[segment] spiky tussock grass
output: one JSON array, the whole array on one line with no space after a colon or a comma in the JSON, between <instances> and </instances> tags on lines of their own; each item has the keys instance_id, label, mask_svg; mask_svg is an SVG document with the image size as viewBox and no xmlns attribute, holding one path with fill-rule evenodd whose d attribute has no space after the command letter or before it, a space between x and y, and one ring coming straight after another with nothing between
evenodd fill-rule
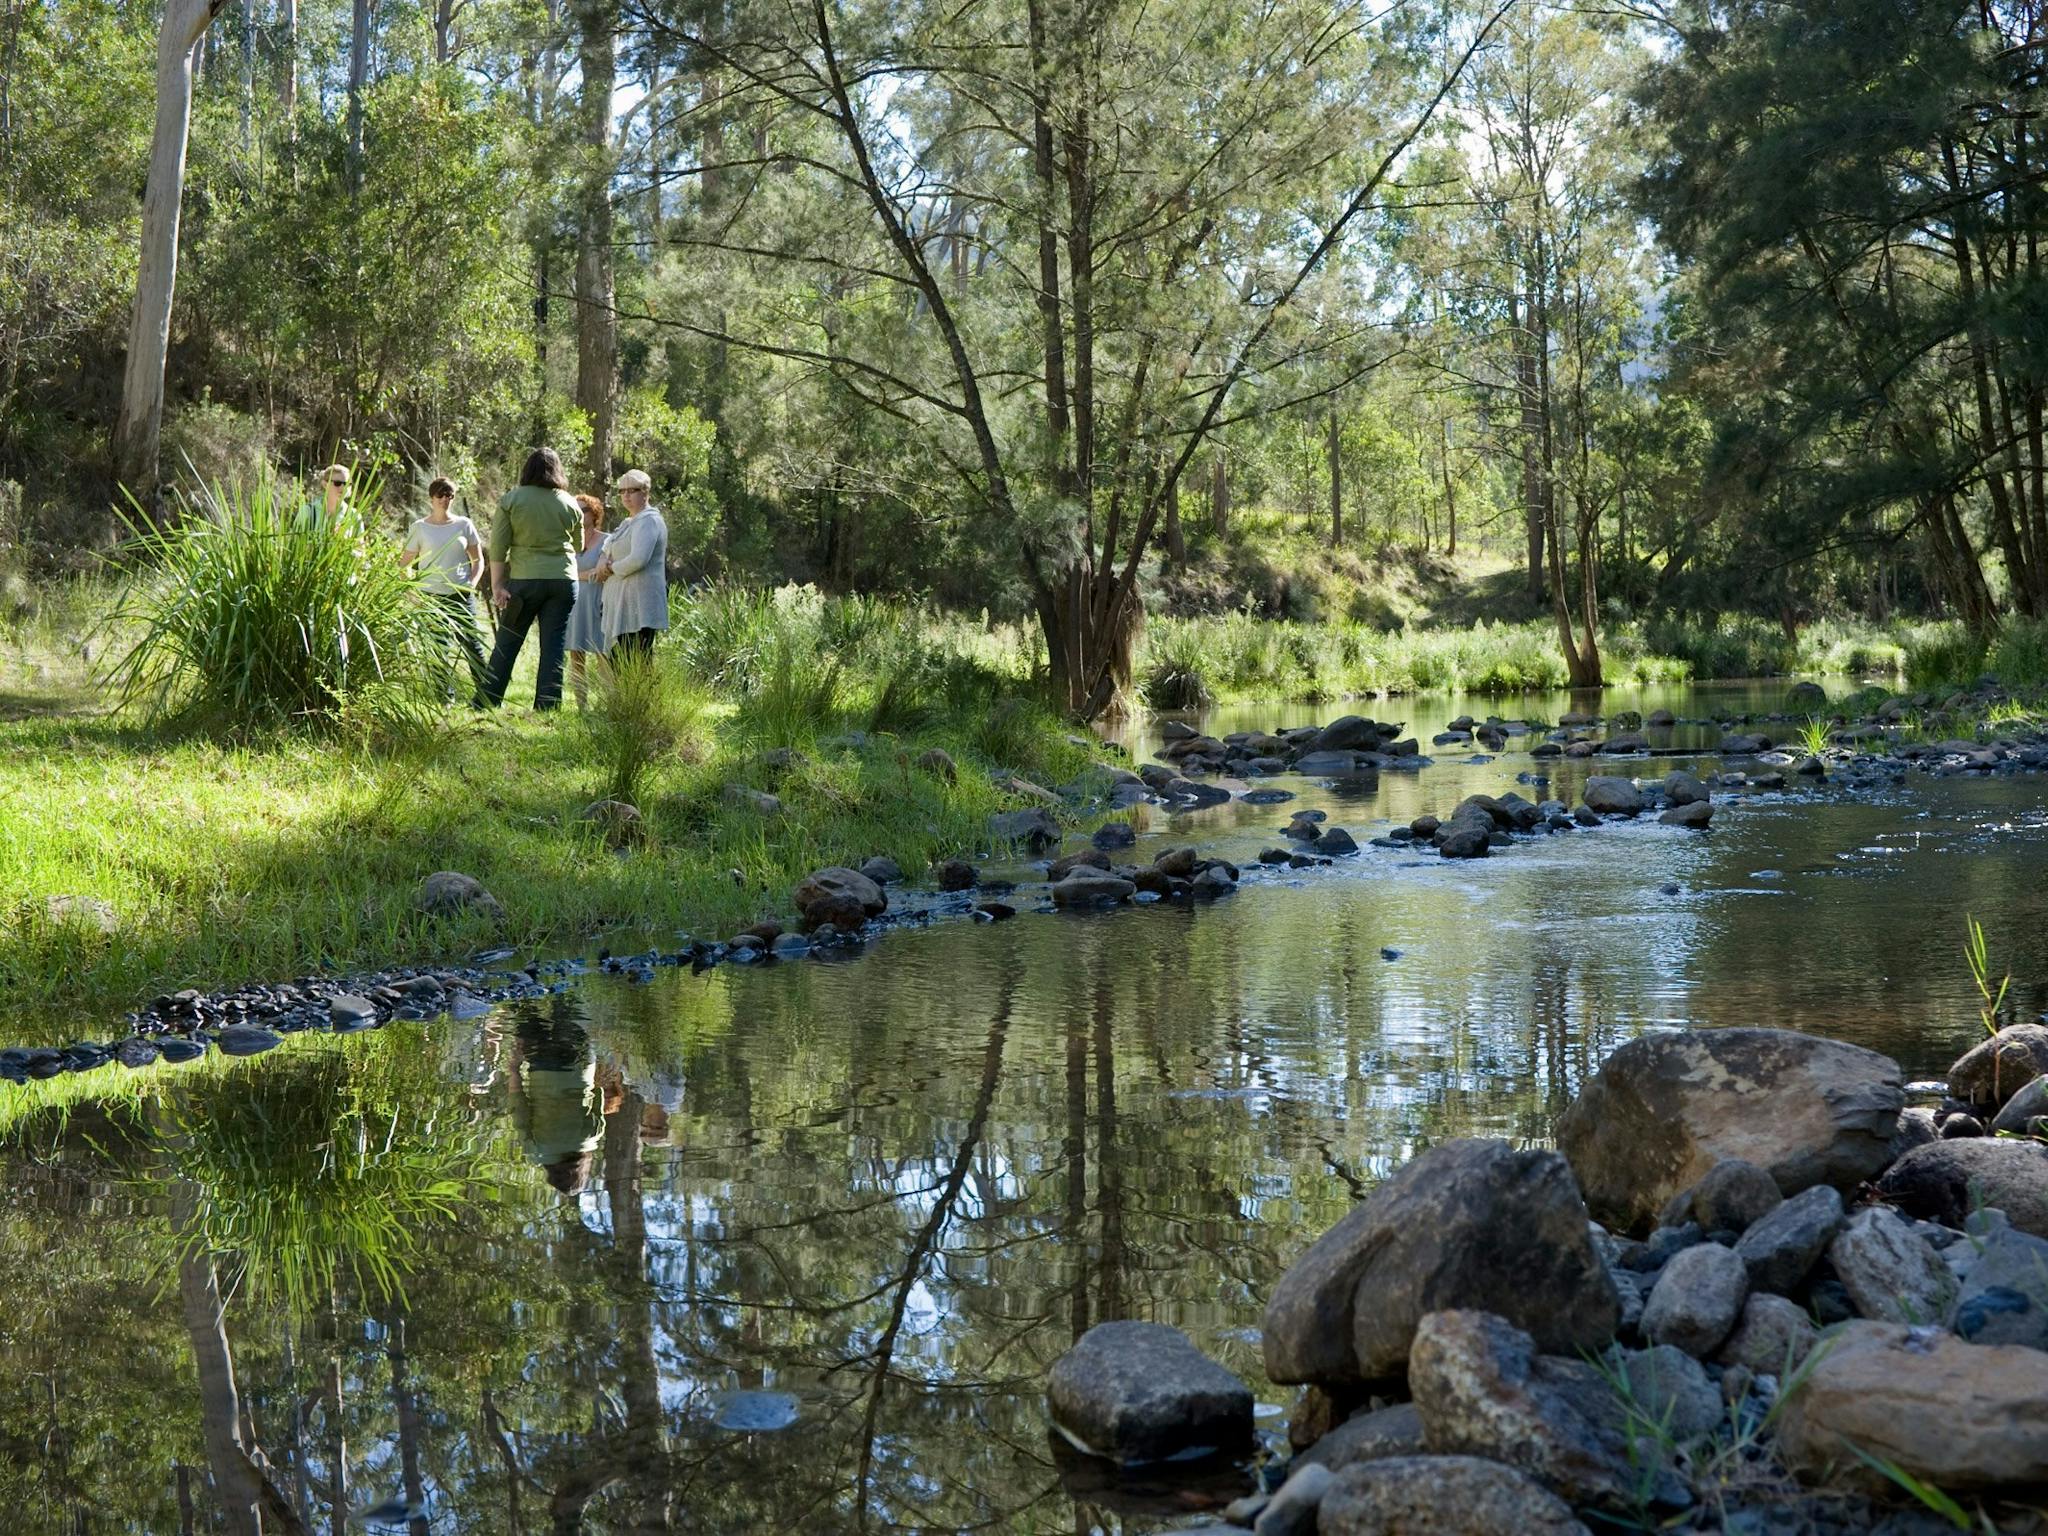
<instances>
[{"instance_id":1,"label":"spiky tussock grass","mask_svg":"<svg viewBox=\"0 0 2048 1536\"><path fill-rule=\"evenodd\" d=\"M332 726L349 713L376 718L403 716L446 668L452 614L423 597L417 580L352 524L306 519L295 489L284 480L266 479L247 484L202 486L182 496L174 520L159 528L136 522L124 555L138 575L109 619L117 643L104 673L111 690L158 722L177 717L216 731L241 733L301 725Z\"/></svg>"}]
</instances>

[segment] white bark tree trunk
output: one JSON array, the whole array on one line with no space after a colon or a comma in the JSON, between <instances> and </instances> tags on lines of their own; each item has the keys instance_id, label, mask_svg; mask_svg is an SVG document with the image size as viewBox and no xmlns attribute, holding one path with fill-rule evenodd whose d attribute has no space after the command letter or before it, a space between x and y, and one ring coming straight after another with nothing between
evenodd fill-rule
<instances>
[{"instance_id":1,"label":"white bark tree trunk","mask_svg":"<svg viewBox=\"0 0 2048 1536\"><path fill-rule=\"evenodd\" d=\"M115 441L116 474L139 503L147 507L156 495L166 366L177 266L179 226L193 88L194 53L218 9L209 0L168 0L160 33L156 76L157 100L150 165L145 189L138 277Z\"/></svg>"},{"instance_id":2,"label":"white bark tree trunk","mask_svg":"<svg viewBox=\"0 0 2048 1536\"><path fill-rule=\"evenodd\" d=\"M608 485L612 471L618 397L618 370L613 251L614 211L612 193L613 151L612 99L616 74L615 12L608 0L577 0L585 167L580 199L577 260L577 361L576 402L590 420L589 474L596 486Z\"/></svg>"}]
</instances>

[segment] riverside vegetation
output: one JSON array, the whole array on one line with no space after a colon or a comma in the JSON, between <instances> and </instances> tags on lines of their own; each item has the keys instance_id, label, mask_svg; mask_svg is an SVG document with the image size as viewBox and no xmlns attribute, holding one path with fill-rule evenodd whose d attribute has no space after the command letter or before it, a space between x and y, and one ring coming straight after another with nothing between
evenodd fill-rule
<instances>
[{"instance_id":1,"label":"riverside vegetation","mask_svg":"<svg viewBox=\"0 0 2048 1536\"><path fill-rule=\"evenodd\" d=\"M0 884L12 893L0 955L0 1012L28 1015L62 1003L106 1011L185 985L431 959L487 941L532 950L622 931L728 933L786 911L785 892L809 871L885 855L909 872L988 846L991 815L1052 800L1047 790L1109 760L1101 743L1062 724L1039 698L1046 664L1030 631L932 614L888 600L714 585L675 599L676 626L655 667L629 670L597 690L588 714L546 721L517 710L479 720L443 708L447 650L407 580L349 539L303 536L271 481L204 490L176 529L142 537L143 564L117 586L53 589L15 618L8 652ZM1138 652L1145 691L1165 703L1244 694L1311 700L1439 687L1506 692L1559 680L1536 626L1383 633L1358 624L1298 625L1236 617L1155 621ZM2038 682L2045 652L2035 630L2015 624L1989 650L1940 625L1880 637L1827 625L1775 660L1855 667L1901 661L1913 677L1992 666ZM1735 624L1664 635L1693 654L1645 654L1634 666L1648 679L1759 661L1754 629ZM522 897L500 912L418 917L418 882L445 868ZM1891 734L1974 730L1969 694L1941 714L1933 694L1885 718ZM2023 687L1996 706L2024 722Z\"/></svg>"}]
</instances>

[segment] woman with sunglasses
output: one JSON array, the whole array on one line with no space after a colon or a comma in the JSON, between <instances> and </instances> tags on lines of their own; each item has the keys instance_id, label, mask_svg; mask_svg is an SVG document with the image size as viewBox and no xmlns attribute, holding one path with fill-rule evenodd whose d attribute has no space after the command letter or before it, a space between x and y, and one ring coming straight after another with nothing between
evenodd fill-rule
<instances>
[{"instance_id":1,"label":"woman with sunglasses","mask_svg":"<svg viewBox=\"0 0 2048 1536\"><path fill-rule=\"evenodd\" d=\"M483 549L478 531L469 517L450 515L457 488L447 477L436 477L428 487L429 513L411 523L400 558L402 568L418 566L422 591L447 610L450 637L467 655L473 686L482 682L486 662L474 615L474 593L484 574Z\"/></svg>"}]
</instances>

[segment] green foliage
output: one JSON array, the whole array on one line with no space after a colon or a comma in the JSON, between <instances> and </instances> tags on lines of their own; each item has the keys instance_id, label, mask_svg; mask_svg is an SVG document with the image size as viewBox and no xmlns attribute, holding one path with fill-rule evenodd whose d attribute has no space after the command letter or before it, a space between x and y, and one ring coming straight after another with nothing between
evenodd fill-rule
<instances>
[{"instance_id":1,"label":"green foliage","mask_svg":"<svg viewBox=\"0 0 2048 1536\"><path fill-rule=\"evenodd\" d=\"M1825 754L1831 743L1831 729L1826 721L1809 716L1806 721L1795 729L1795 740L1801 751L1812 757L1819 757Z\"/></svg>"},{"instance_id":2,"label":"green foliage","mask_svg":"<svg viewBox=\"0 0 2048 1536\"><path fill-rule=\"evenodd\" d=\"M716 427L690 406L672 407L659 389L644 386L626 391L620 410L615 455L621 465L646 471L653 483L652 499L660 508L668 529L670 560L688 565L699 560L716 531L720 506L711 480Z\"/></svg>"},{"instance_id":3,"label":"green foliage","mask_svg":"<svg viewBox=\"0 0 2048 1536\"><path fill-rule=\"evenodd\" d=\"M182 515L161 529L136 524L127 553L141 573L108 622L118 645L106 668L107 681L125 702L142 704L157 721L181 717L210 729L239 732L299 726L334 727L349 711L372 720L401 718L440 674L450 639L447 610L421 599L416 581L354 528L311 518L293 485L267 476L253 483L203 486L184 499Z\"/></svg>"}]
</instances>

